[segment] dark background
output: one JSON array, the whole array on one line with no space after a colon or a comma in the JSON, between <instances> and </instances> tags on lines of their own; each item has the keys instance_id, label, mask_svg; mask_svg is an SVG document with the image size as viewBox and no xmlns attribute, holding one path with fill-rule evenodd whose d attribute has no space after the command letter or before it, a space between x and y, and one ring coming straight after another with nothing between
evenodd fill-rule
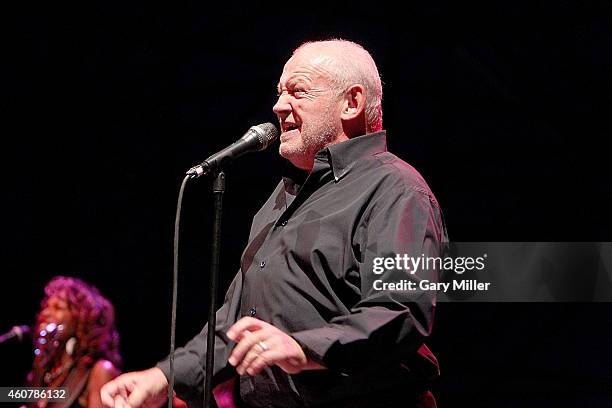
<instances>
[{"instance_id":1,"label":"dark background","mask_svg":"<svg viewBox=\"0 0 612 408\"><path fill-rule=\"evenodd\" d=\"M413 2L400 7L377 2L268 4L262 3L212 5L202 2L157 4L106 1L67 6L55 2L45 5L1 6L0 23L7 32L2 38L2 283L0 330L32 322L46 282L54 275L76 275L95 285L115 304L126 371L147 368L166 355L169 343L173 219L179 183L185 170L242 135L253 124L276 120L271 112L277 79L292 49L304 40L344 37L363 44L377 61L384 83L384 122L391 150L422 172L444 209L450 236L453 241L610 241L612 190L606 139L611 135L612 63L611 3L607 2L536 1L483 4L456 2ZM434 387L441 407L610 406L612 304L454 304L440 304L431 346L441 360L442 376ZM180 345L200 330L207 316L206 296L211 210L210 181L200 180L188 186L184 200L177 340ZM251 218L277 183L282 165L276 147L241 159L227 171L222 254L222 293L237 270ZM0 345L0 385L20 385L31 364L30 346Z\"/></svg>"}]
</instances>

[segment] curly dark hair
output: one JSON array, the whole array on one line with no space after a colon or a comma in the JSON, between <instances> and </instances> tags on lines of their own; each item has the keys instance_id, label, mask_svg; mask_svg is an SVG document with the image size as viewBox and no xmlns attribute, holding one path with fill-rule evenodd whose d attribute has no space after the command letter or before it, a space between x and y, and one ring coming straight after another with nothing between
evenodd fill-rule
<instances>
[{"instance_id":1,"label":"curly dark hair","mask_svg":"<svg viewBox=\"0 0 612 408\"><path fill-rule=\"evenodd\" d=\"M116 367L121 367L122 361L119 351L119 335L116 329L115 322L114 308L110 301L100 294L97 288L84 282L80 279L72 277L58 276L50 280L44 290L45 296L41 302L41 311L45 308L50 298L55 296L67 302L76 322L75 336L77 340L76 359L87 357L93 362L102 359L110 360Z\"/></svg>"}]
</instances>

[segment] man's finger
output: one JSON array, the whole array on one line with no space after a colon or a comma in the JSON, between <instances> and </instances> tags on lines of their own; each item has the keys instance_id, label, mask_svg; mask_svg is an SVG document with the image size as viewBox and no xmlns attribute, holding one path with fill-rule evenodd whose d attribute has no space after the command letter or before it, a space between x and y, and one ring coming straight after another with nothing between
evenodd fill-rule
<instances>
[{"instance_id":1,"label":"man's finger","mask_svg":"<svg viewBox=\"0 0 612 408\"><path fill-rule=\"evenodd\" d=\"M263 350L259 349L258 343L250 349L242 360L242 361L236 370L240 375L243 375L246 370L250 365L257 357Z\"/></svg>"},{"instance_id":2,"label":"man's finger","mask_svg":"<svg viewBox=\"0 0 612 408\"><path fill-rule=\"evenodd\" d=\"M260 341L255 344L243 359L242 363L240 365L237 370L242 376L249 368L257 358L263 354L264 361L266 356L275 355L269 351L276 350L282 350L278 348L279 345L278 338L273 336ZM268 366L273 365L273 363L266 362ZM265 349L260 346L263 341Z\"/></svg>"},{"instance_id":3,"label":"man's finger","mask_svg":"<svg viewBox=\"0 0 612 408\"><path fill-rule=\"evenodd\" d=\"M235 345L233 350L228 359L228 361L231 365L236 366L240 364L240 360L236 357L238 356L241 349L245 347L245 340L249 338L253 334L248 330L244 330L241 335L240 337L241 337L240 341Z\"/></svg>"},{"instance_id":4,"label":"man's finger","mask_svg":"<svg viewBox=\"0 0 612 408\"><path fill-rule=\"evenodd\" d=\"M243 336L239 343L235 346L228 360L228 362L234 366L239 365L248 351L258 342L264 340L267 336L267 334L261 331L253 333L247 330L243 331Z\"/></svg>"},{"instance_id":5,"label":"man's finger","mask_svg":"<svg viewBox=\"0 0 612 408\"><path fill-rule=\"evenodd\" d=\"M227 333L227 335L232 341L236 341L240 337L241 333L245 330L255 331L261 329L266 323L258 319L253 318L247 316L240 319L235 324L231 326Z\"/></svg>"},{"instance_id":6,"label":"man's finger","mask_svg":"<svg viewBox=\"0 0 612 408\"><path fill-rule=\"evenodd\" d=\"M117 384L114 380L104 385L100 392L101 399L104 407L107 408L114 408L114 400L113 396L117 393Z\"/></svg>"},{"instance_id":7,"label":"man's finger","mask_svg":"<svg viewBox=\"0 0 612 408\"><path fill-rule=\"evenodd\" d=\"M112 406L115 408L123 408L127 407L127 399L123 396L119 394L118 394L116 395L115 395Z\"/></svg>"},{"instance_id":8,"label":"man's finger","mask_svg":"<svg viewBox=\"0 0 612 408\"><path fill-rule=\"evenodd\" d=\"M145 401L148 397L149 395L140 387L136 387L131 393L128 398L127 401L127 405L130 407L140 407Z\"/></svg>"}]
</instances>

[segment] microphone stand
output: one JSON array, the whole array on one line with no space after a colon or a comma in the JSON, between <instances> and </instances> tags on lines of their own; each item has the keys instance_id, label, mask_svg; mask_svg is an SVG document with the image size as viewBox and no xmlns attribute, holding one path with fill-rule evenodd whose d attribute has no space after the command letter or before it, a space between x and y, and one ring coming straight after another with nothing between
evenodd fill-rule
<instances>
[{"instance_id":1,"label":"microphone stand","mask_svg":"<svg viewBox=\"0 0 612 408\"><path fill-rule=\"evenodd\" d=\"M172 408L174 385L174 362L176 315L177 284L178 280L178 241L180 221L180 212L184 188L189 179L212 173L214 177L213 187L214 201L214 218L211 245L211 262L209 280L209 310L205 375L204 380L204 408L211 408L212 398L212 377L214 365L214 353L216 333L216 301L218 285L222 208L222 201L226 186L225 175L221 167L224 163L251 151L262 150L269 146L278 136L278 131L272 123L265 123L252 127L241 139L219 152L211 156L201 164L193 167L187 172L180 189L175 221L174 262L171 334L170 359L170 374L168 392L168 407Z\"/></svg>"},{"instance_id":2,"label":"microphone stand","mask_svg":"<svg viewBox=\"0 0 612 408\"><path fill-rule=\"evenodd\" d=\"M210 408L212 400L212 380L214 364L214 354L216 330L216 302L218 282L221 232L222 204L223 195L225 191L225 173L221 170L214 173L215 177L213 184L214 206L214 215L212 235L211 256L209 283L209 312L207 338L207 348L204 391L204 408Z\"/></svg>"}]
</instances>

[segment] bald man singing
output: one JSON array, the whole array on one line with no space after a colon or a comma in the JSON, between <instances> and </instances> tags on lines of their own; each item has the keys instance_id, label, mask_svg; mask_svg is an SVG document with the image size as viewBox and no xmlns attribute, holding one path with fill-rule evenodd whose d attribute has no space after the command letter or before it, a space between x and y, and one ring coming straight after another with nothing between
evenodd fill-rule
<instances>
[{"instance_id":1,"label":"bald man singing","mask_svg":"<svg viewBox=\"0 0 612 408\"><path fill-rule=\"evenodd\" d=\"M439 372L437 361L424 342L432 330L436 292L418 288L420 280L437 281L437 271L408 264L407 257L439 256L447 237L438 202L418 171L387 151L382 119L382 88L378 70L370 54L358 44L342 39L301 44L286 63L278 83L278 99L273 108L281 127L279 154L287 160L286 170L273 193L253 219L249 240L241 259L241 266L217 314L213 385L231 384L237 407L435 407L435 401L428 387ZM101 392L106 407L157 407L166 400L170 363L163 361L149 370L124 374L106 385ZM208 325L175 356L177 395L194 407L202 404Z\"/></svg>"}]
</instances>

